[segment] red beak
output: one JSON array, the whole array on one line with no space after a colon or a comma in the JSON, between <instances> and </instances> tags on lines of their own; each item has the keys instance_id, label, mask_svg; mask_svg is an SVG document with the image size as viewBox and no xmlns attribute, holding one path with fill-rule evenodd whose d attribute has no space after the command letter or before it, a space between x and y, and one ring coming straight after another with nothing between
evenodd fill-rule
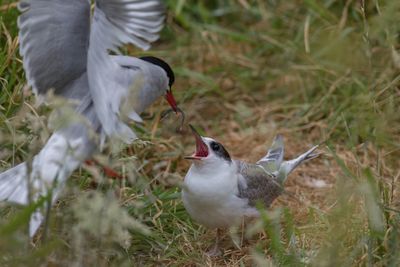
<instances>
[{"instance_id":1,"label":"red beak","mask_svg":"<svg viewBox=\"0 0 400 267\"><path fill-rule=\"evenodd\" d=\"M177 113L178 112L177 105L176 101L172 93L171 89L169 89L166 94L165 97L167 101L175 113Z\"/></svg>"},{"instance_id":2,"label":"red beak","mask_svg":"<svg viewBox=\"0 0 400 267\"><path fill-rule=\"evenodd\" d=\"M185 157L185 159L200 160L203 158L206 158L208 155L209 154L207 145L205 144L200 135L195 129L192 125L188 124L191 129L196 140L196 150L194 154L195 155Z\"/></svg>"}]
</instances>

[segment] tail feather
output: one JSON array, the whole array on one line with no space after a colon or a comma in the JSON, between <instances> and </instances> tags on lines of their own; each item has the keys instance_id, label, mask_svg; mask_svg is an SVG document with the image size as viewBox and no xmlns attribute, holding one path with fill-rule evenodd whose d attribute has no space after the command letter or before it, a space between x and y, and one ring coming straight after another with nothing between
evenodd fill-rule
<instances>
[{"instance_id":1,"label":"tail feather","mask_svg":"<svg viewBox=\"0 0 400 267\"><path fill-rule=\"evenodd\" d=\"M26 163L22 163L0 174L0 201L5 201L10 203L14 203L18 204L25 205L29 204L28 192L29 192L27 169ZM36 209L31 216L29 224L29 233L30 237L33 237L43 221L44 217L40 211ZM34 193L32 197L36 199L39 195ZM45 192L40 192L41 195L45 194Z\"/></svg>"},{"instance_id":2,"label":"tail feather","mask_svg":"<svg viewBox=\"0 0 400 267\"><path fill-rule=\"evenodd\" d=\"M0 174L0 201L4 201L24 205L28 204L28 197L27 168L26 163L22 163ZM39 211L35 211L32 215L30 220L29 229L29 233L31 237L34 235L41 224L43 220L43 215Z\"/></svg>"},{"instance_id":3,"label":"tail feather","mask_svg":"<svg viewBox=\"0 0 400 267\"><path fill-rule=\"evenodd\" d=\"M5 201L20 204L27 204L28 200L27 174L26 163L22 163L0 174L0 201Z\"/></svg>"},{"instance_id":4,"label":"tail feather","mask_svg":"<svg viewBox=\"0 0 400 267\"><path fill-rule=\"evenodd\" d=\"M39 211L35 211L31 216L29 227L29 233L30 237L33 237L38 229L42 223L44 219L44 218L43 214Z\"/></svg>"},{"instance_id":5,"label":"tail feather","mask_svg":"<svg viewBox=\"0 0 400 267\"><path fill-rule=\"evenodd\" d=\"M321 154L319 153L314 153L314 151L318 148L318 144L296 158L288 161L285 161L281 164L277 178L280 183L283 184L290 173L302 163L309 160L313 159L319 156Z\"/></svg>"},{"instance_id":6,"label":"tail feather","mask_svg":"<svg viewBox=\"0 0 400 267\"><path fill-rule=\"evenodd\" d=\"M64 133L57 133L53 134L39 154L33 158L32 169L28 172L27 164L23 163L0 174L0 201L6 201L24 205L29 204L29 200L36 201L42 196L47 196L51 191L53 204L59 193L64 186L66 179L70 176L73 171L79 167L80 163L90 155L94 149L94 143L88 139L88 135L79 133L75 134L79 137L75 137L72 133L73 128L70 127L67 137ZM33 236L43 221L44 217L41 211L37 210L32 214L29 228L31 237ZM29 190L31 190L31 195L28 199ZM84 131L84 127L76 129Z\"/></svg>"}]
</instances>

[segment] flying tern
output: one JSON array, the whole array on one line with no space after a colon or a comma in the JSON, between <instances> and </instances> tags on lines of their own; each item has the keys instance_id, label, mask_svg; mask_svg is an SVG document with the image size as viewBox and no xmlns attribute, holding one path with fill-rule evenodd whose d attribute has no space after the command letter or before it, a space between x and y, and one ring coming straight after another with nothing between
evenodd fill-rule
<instances>
[{"instance_id":1,"label":"flying tern","mask_svg":"<svg viewBox=\"0 0 400 267\"><path fill-rule=\"evenodd\" d=\"M126 119L141 122L139 114L163 95L175 112L180 111L172 94L171 89L175 79L173 70L164 60L150 56L138 58L120 55L119 47L125 44L132 44L144 50L148 49L151 43L159 38L159 31L163 28L165 16L165 8L162 1L154 0L94 0L94 10L92 15L90 0L22 0L17 7L22 13L18 18L20 49L28 83L41 101L46 101L48 93L52 90L55 95L76 101L75 113L85 118L85 121L74 121L54 132L43 148L30 163L24 162L0 174L0 201L7 201L25 205L34 202L51 193L51 203L56 200L67 179L85 160L89 159L98 148L99 142L93 138L93 133L100 135L102 143L106 137L113 137L130 144L137 136L126 123ZM43 220L43 212L37 210L31 217L29 232L32 237Z\"/></svg>"}]
</instances>

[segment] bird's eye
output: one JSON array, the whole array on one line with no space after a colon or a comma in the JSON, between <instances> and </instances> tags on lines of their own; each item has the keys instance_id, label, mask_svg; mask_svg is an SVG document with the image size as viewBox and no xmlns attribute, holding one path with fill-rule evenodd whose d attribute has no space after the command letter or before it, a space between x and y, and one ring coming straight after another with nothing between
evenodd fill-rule
<instances>
[{"instance_id":1,"label":"bird's eye","mask_svg":"<svg viewBox=\"0 0 400 267\"><path fill-rule=\"evenodd\" d=\"M210 145L212 150L217 151L220 149L220 145L218 143L212 142Z\"/></svg>"}]
</instances>

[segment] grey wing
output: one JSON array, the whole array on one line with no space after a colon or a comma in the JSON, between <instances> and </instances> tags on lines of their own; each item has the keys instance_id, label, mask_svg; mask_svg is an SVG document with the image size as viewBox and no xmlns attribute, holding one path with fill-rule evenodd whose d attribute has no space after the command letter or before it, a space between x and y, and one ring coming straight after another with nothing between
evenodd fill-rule
<instances>
[{"instance_id":1,"label":"grey wing","mask_svg":"<svg viewBox=\"0 0 400 267\"><path fill-rule=\"evenodd\" d=\"M33 89L36 94L43 95L50 89L54 89L57 94L65 95L67 93L65 88L67 84L81 76L86 71L87 55L90 27L90 5L88 0L22 0L19 4L19 8L22 13L19 17L18 22L19 29L20 53L22 55L24 68L27 76L28 83Z\"/></svg>"},{"instance_id":2,"label":"grey wing","mask_svg":"<svg viewBox=\"0 0 400 267\"><path fill-rule=\"evenodd\" d=\"M303 162L313 159L319 156L321 154L319 153L314 153L315 151L319 146L317 145L307 151L296 158L288 161L284 161L281 165L281 166L277 175L277 179L282 185L286 180L288 175Z\"/></svg>"},{"instance_id":3,"label":"grey wing","mask_svg":"<svg viewBox=\"0 0 400 267\"><path fill-rule=\"evenodd\" d=\"M284 143L282 135L277 135L267 153L267 155L258 161L257 164L261 165L266 171L272 174L276 175L278 172L282 163L284 154Z\"/></svg>"},{"instance_id":4,"label":"grey wing","mask_svg":"<svg viewBox=\"0 0 400 267\"><path fill-rule=\"evenodd\" d=\"M134 133L120 118L120 111L121 101L127 98L133 86L139 88L142 83L143 86L143 72L140 70L127 70L122 68L109 54L110 49L117 53L119 46L129 43L133 44L143 49L148 49L151 43L159 37L158 32L163 28L165 13L165 8L161 1L151 0L97 0L93 18L93 22L91 30L89 51L88 58L88 76L90 89L92 93L95 108L104 130L107 135L117 137L128 143L137 138ZM133 109L128 111L130 117L140 119L139 115L135 114ZM130 86L126 86L126 82L121 82L123 80L135 82Z\"/></svg>"},{"instance_id":5,"label":"grey wing","mask_svg":"<svg viewBox=\"0 0 400 267\"><path fill-rule=\"evenodd\" d=\"M97 32L99 38L105 42L104 45L109 49L116 51L120 45L128 43L133 44L142 49L146 50L150 48L150 43L153 42L159 38L159 31L163 28L165 16L165 7L162 1L156 0L97 0L96 3L95 17L101 30Z\"/></svg>"},{"instance_id":6,"label":"grey wing","mask_svg":"<svg viewBox=\"0 0 400 267\"><path fill-rule=\"evenodd\" d=\"M242 175L243 179L238 183L239 195L237 195L241 198L248 199L250 206L255 206L260 200L268 208L274 200L283 192L283 188L276 179L276 177L265 171L261 165L255 164L250 164L243 162L238 161L238 172Z\"/></svg>"}]
</instances>

